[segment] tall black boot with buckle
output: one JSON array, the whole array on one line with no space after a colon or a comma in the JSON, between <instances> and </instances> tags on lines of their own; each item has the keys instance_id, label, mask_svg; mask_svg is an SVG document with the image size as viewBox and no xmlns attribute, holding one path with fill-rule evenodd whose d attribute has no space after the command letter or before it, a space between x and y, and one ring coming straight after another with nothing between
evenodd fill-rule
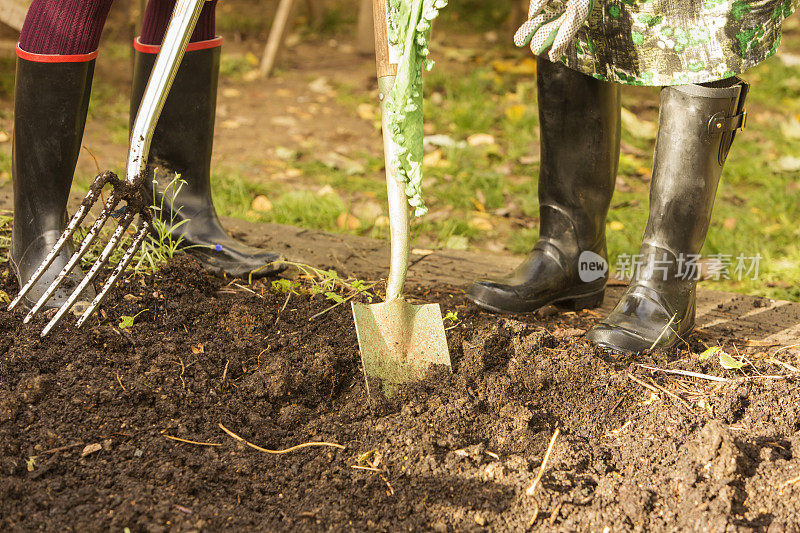
<instances>
[{"instance_id":1,"label":"tall black boot with buckle","mask_svg":"<svg viewBox=\"0 0 800 533\"><path fill-rule=\"evenodd\" d=\"M467 292L468 297L482 308L495 312L516 313L529 313L550 304L575 310L601 306L608 277L607 268L598 273L586 272L583 277L579 271L579 261L607 266L605 223L615 184L619 154L620 132L620 86L592 78L555 63L537 59L541 151L541 162L539 179L540 223L539 239L528 258L515 270L506 277L476 281Z\"/></svg>"},{"instance_id":2,"label":"tall black boot with buckle","mask_svg":"<svg viewBox=\"0 0 800 533\"><path fill-rule=\"evenodd\" d=\"M94 68L94 60L67 62L52 61L59 56L46 56L50 61L36 61L19 57L17 61L12 167L14 206L14 218L10 256L10 264L21 286L27 283L65 229L67 218L67 202L82 142ZM73 243L69 242L51 266L25 296L22 303L28 310L36 303L65 265L74 251ZM79 267L75 267L43 308L48 309L60 307L84 277ZM80 311L96 296L91 286L85 289L80 300L73 308L74 313ZM32 57L37 55L20 52Z\"/></svg>"},{"instance_id":3,"label":"tall black boot with buckle","mask_svg":"<svg viewBox=\"0 0 800 533\"><path fill-rule=\"evenodd\" d=\"M693 265L704 244L710 222L716 192L725 161L737 130L743 128L746 115L744 108L748 85L737 77L709 84L668 87L661 91L661 110L650 194L650 212L634 279L611 314L587 333L587 339L607 351L621 353L636 353L652 349L672 347L678 343L694 328L697 273Z\"/></svg>"},{"instance_id":4,"label":"tall black boot with buckle","mask_svg":"<svg viewBox=\"0 0 800 533\"><path fill-rule=\"evenodd\" d=\"M277 273L284 269L280 262L282 257L278 254L248 246L230 237L221 224L212 200L210 172L220 60L220 40L203 41L190 44L175 80L157 126L150 150L150 178L146 193L154 192L150 182L154 178L159 186L153 203L164 208L156 214L175 238L182 237L181 245L205 267L219 275L226 274L233 277L261 277ZM158 46L144 45L137 41L136 45L130 121L134 120L158 52ZM176 195L169 194L162 200L163 188L175 179L176 174L185 182Z\"/></svg>"}]
</instances>

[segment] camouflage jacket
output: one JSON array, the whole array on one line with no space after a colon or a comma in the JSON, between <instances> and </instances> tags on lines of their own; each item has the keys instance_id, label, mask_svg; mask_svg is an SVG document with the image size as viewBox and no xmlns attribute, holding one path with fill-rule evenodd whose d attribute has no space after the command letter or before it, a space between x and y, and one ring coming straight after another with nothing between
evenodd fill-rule
<instances>
[{"instance_id":1,"label":"camouflage jacket","mask_svg":"<svg viewBox=\"0 0 800 533\"><path fill-rule=\"evenodd\" d=\"M783 20L794 12L800 0L595 0L595 5L586 23L579 31L576 40L561 59L567 66L597 78L624 84L658 86L708 82L737 75L760 63L775 53L779 45ZM552 0L550 6L555 6L563 0Z\"/></svg>"}]
</instances>

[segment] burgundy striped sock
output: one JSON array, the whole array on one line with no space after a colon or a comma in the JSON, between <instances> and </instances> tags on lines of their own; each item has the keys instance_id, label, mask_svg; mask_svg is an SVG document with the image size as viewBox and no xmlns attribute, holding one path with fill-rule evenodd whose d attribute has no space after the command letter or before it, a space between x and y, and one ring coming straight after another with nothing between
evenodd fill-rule
<instances>
[{"instance_id":1,"label":"burgundy striped sock","mask_svg":"<svg viewBox=\"0 0 800 533\"><path fill-rule=\"evenodd\" d=\"M113 0L34 0L29 8L20 38L19 46L22 50L31 54L61 55L62 56L91 54L97 50L102 32Z\"/></svg>"},{"instance_id":2,"label":"burgundy striped sock","mask_svg":"<svg viewBox=\"0 0 800 533\"><path fill-rule=\"evenodd\" d=\"M145 13L141 32L140 43L148 45L161 45L175 5L175 0L149 0ZM190 42L206 41L216 38L215 11L217 0L206 2Z\"/></svg>"}]
</instances>

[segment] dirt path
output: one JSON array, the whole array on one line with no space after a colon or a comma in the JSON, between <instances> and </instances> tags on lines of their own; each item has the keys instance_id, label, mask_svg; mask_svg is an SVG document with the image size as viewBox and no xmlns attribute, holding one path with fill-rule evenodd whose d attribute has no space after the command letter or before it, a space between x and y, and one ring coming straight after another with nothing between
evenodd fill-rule
<instances>
[{"instance_id":1,"label":"dirt path","mask_svg":"<svg viewBox=\"0 0 800 533\"><path fill-rule=\"evenodd\" d=\"M318 39L313 42L297 45L287 51L281 63L282 75L265 80L254 80L238 75L221 77L219 92L213 166L247 167L254 178L279 180L296 179L280 175L272 165L277 159L273 150L278 146L322 154L333 150L343 154L380 150L380 133L369 122L358 117L350 107L338 101L339 93L334 87L341 85L361 93L376 89L374 59L358 55L348 43L337 43ZM120 67L121 59L110 52L102 46L95 74L95 90L111 91L123 96L116 98L95 94L93 98L109 104L88 118L83 144L88 150L80 154L76 175L89 179L97 173L94 155L102 168L123 168L127 150L123 131L117 131L127 123L127 96L130 92L131 69ZM229 40L224 44L226 57L232 62L245 61L244 56L259 51L260 42L237 43ZM0 120L0 129L10 134L12 130L12 101L0 102L9 109L8 117ZM0 143L0 150L10 157L11 143Z\"/></svg>"}]
</instances>

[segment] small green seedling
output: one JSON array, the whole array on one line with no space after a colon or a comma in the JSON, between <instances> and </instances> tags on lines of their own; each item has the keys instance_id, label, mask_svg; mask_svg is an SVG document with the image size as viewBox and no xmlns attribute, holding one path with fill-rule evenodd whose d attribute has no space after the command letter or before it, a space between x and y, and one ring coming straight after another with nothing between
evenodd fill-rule
<instances>
[{"instance_id":1,"label":"small green seedling","mask_svg":"<svg viewBox=\"0 0 800 533\"><path fill-rule=\"evenodd\" d=\"M188 218L176 223L177 213L174 208L177 197L186 182L181 179L180 175L176 175L166 186L160 200L160 205L152 205L151 209L154 215L153 220L153 237L144 241L139 259L134 268L134 272L153 272L177 254L182 247L183 235L175 236L175 231L189 221ZM154 179L152 185L153 199L157 198L158 182ZM158 216L168 210L170 219L167 224Z\"/></svg>"},{"instance_id":2,"label":"small green seedling","mask_svg":"<svg viewBox=\"0 0 800 533\"><path fill-rule=\"evenodd\" d=\"M698 356L701 361L708 360L713 355L718 354L720 364L724 369L731 370L738 370L746 366L746 363L736 360L719 346L710 347Z\"/></svg>"},{"instance_id":3,"label":"small green seedling","mask_svg":"<svg viewBox=\"0 0 800 533\"><path fill-rule=\"evenodd\" d=\"M375 285L358 279L344 279L334 270L324 270L305 264L285 261L284 264L297 268L303 275L300 279L308 284L307 292L311 295L320 294L335 304L340 304L357 296L364 296L370 303L375 295L371 291ZM280 293L297 292L301 287L301 282L284 279L272 281L273 290Z\"/></svg>"},{"instance_id":4,"label":"small green seedling","mask_svg":"<svg viewBox=\"0 0 800 533\"><path fill-rule=\"evenodd\" d=\"M125 330L131 328L134 324L135 319L143 313L150 309L145 309L133 316L122 316L119 324L119 328Z\"/></svg>"},{"instance_id":5,"label":"small green seedling","mask_svg":"<svg viewBox=\"0 0 800 533\"><path fill-rule=\"evenodd\" d=\"M273 280L271 284L273 291L279 294L297 294L297 291L300 287L300 283L292 280L286 279Z\"/></svg>"},{"instance_id":6,"label":"small green seedling","mask_svg":"<svg viewBox=\"0 0 800 533\"><path fill-rule=\"evenodd\" d=\"M458 315L458 313L448 309L444 317L444 322L448 322L454 325L460 321Z\"/></svg>"}]
</instances>

